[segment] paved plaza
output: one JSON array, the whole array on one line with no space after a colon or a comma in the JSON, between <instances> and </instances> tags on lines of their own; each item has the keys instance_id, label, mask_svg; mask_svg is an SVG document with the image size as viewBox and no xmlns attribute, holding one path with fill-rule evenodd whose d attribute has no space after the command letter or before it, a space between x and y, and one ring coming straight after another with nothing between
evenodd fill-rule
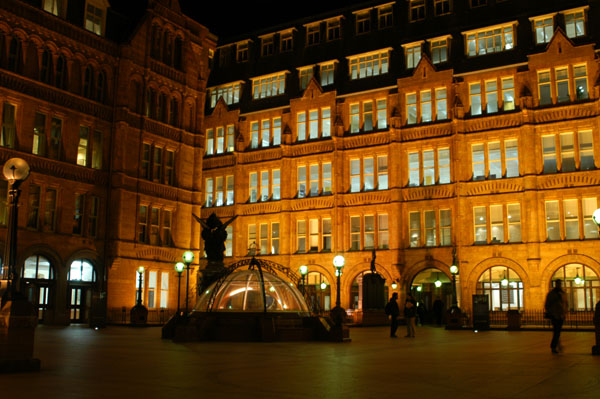
<instances>
[{"instance_id":1,"label":"paved plaza","mask_svg":"<svg viewBox=\"0 0 600 399\"><path fill-rule=\"evenodd\" d=\"M594 337L592 332L563 332L564 353L552 355L549 348L550 331L490 331L475 333L469 330L453 331L431 327L418 327L416 339L404 338L390 339L387 327L351 328L351 343L299 342L271 343L241 343L209 342L178 344L160 338L161 328L110 327L96 331L88 328L73 326L64 328L40 326L36 332L35 354L41 361L42 369L40 373L0 374L0 392L3 397L28 398L332 398L511 398L600 398L600 357L590 355Z\"/></svg>"}]
</instances>

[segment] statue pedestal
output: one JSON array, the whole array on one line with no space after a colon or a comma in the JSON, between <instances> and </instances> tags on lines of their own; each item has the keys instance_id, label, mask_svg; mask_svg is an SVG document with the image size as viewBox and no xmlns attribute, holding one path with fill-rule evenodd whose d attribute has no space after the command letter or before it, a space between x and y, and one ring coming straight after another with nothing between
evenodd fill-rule
<instances>
[{"instance_id":1,"label":"statue pedestal","mask_svg":"<svg viewBox=\"0 0 600 399\"><path fill-rule=\"evenodd\" d=\"M226 270L222 261L208 260L204 268L199 271L201 279L198 283L198 294L200 294L206 289L214 282L223 275Z\"/></svg>"},{"instance_id":2,"label":"statue pedestal","mask_svg":"<svg viewBox=\"0 0 600 399\"><path fill-rule=\"evenodd\" d=\"M143 305L136 305L131 309L130 316L130 321L132 325L137 326L147 326L148 309Z\"/></svg>"},{"instance_id":3,"label":"statue pedestal","mask_svg":"<svg viewBox=\"0 0 600 399\"><path fill-rule=\"evenodd\" d=\"M40 359L33 359L34 337L35 329L37 325L38 319L37 313L35 307L24 298L17 298L11 301L7 301L0 311L0 373L11 372L17 372L40 371Z\"/></svg>"}]
</instances>

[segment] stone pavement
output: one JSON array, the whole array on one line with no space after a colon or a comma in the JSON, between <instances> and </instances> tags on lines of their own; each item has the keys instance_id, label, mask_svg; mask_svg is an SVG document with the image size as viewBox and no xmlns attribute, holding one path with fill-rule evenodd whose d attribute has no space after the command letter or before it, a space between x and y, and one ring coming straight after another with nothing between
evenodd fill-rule
<instances>
[{"instance_id":1,"label":"stone pavement","mask_svg":"<svg viewBox=\"0 0 600 399\"><path fill-rule=\"evenodd\" d=\"M42 371L38 373L16 374L0 374L0 394L2 398L254 398L422 398L600 398L600 357L591 355L594 336L591 332L564 332L562 339L565 349L560 355L551 355L549 347L551 331L490 331L475 333L469 330L453 331L431 327L417 327L416 339L403 338L404 328L399 328L401 338L390 339L387 327L351 328L351 343L297 342L273 343L195 343L177 344L160 338L160 328L110 327L96 331L85 327L70 326L66 328L39 326L36 332L35 356L41 359Z\"/></svg>"}]
</instances>

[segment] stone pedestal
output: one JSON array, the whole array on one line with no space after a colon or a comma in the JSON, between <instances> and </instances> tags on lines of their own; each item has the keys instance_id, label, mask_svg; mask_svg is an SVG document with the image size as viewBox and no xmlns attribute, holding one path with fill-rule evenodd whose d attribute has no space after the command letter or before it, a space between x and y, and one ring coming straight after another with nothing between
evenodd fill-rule
<instances>
[{"instance_id":1,"label":"stone pedestal","mask_svg":"<svg viewBox=\"0 0 600 399\"><path fill-rule=\"evenodd\" d=\"M24 298L17 298L5 303L0 312L0 372L15 372L40 371L40 359L33 359L34 339L34 335L38 320L35 307Z\"/></svg>"},{"instance_id":2,"label":"stone pedestal","mask_svg":"<svg viewBox=\"0 0 600 399\"><path fill-rule=\"evenodd\" d=\"M148 311L146 307L142 305L136 305L131 309L130 316L130 320L132 325L137 326L146 326L147 324Z\"/></svg>"},{"instance_id":3,"label":"stone pedestal","mask_svg":"<svg viewBox=\"0 0 600 399\"><path fill-rule=\"evenodd\" d=\"M198 288L197 293L200 294L225 273L226 270L222 261L218 261L208 260L205 267L199 271L199 276L201 276L197 284Z\"/></svg>"}]
</instances>

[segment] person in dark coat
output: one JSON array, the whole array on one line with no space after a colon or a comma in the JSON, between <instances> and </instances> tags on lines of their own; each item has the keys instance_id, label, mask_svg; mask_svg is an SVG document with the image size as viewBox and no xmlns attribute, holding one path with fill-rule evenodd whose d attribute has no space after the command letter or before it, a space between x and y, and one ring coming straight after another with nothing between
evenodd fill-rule
<instances>
[{"instance_id":1,"label":"person in dark coat","mask_svg":"<svg viewBox=\"0 0 600 399\"><path fill-rule=\"evenodd\" d=\"M397 337L396 332L398 325L399 307L397 303L398 294L394 292L385 308L385 312L390 318L390 337L395 338Z\"/></svg>"},{"instance_id":2,"label":"person in dark coat","mask_svg":"<svg viewBox=\"0 0 600 399\"><path fill-rule=\"evenodd\" d=\"M406 337L410 337L415 338L415 329L417 309L416 308L416 301L412 295L408 293L405 303L404 311L404 315L407 327L407 333Z\"/></svg>"},{"instance_id":3,"label":"person in dark coat","mask_svg":"<svg viewBox=\"0 0 600 399\"><path fill-rule=\"evenodd\" d=\"M567 296L564 290L562 290L562 281L559 279L555 281L555 287L547 295L545 303L545 312L550 319L553 327L553 334L550 346L552 353L557 354L561 348L560 341L560 334L566 315L568 308L568 303Z\"/></svg>"},{"instance_id":4,"label":"person in dark coat","mask_svg":"<svg viewBox=\"0 0 600 399\"><path fill-rule=\"evenodd\" d=\"M443 314L444 304L440 298L441 297L437 297L433 304L433 310L436 320L437 325L440 326L442 325L442 320Z\"/></svg>"}]
</instances>

